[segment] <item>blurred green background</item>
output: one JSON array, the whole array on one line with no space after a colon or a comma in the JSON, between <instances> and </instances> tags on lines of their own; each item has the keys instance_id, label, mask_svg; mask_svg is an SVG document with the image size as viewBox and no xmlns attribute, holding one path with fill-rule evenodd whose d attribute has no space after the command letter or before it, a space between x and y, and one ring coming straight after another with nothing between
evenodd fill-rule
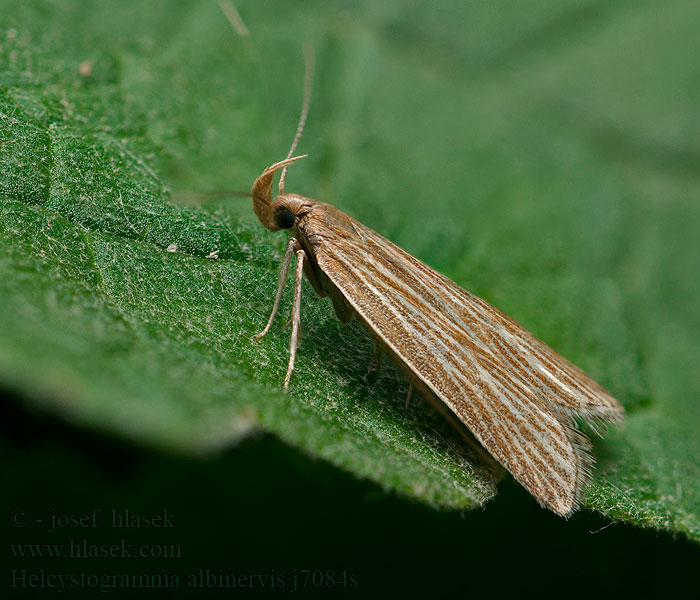
<instances>
[{"instance_id":1,"label":"blurred green background","mask_svg":"<svg viewBox=\"0 0 700 600\"><path fill-rule=\"evenodd\" d=\"M562 594L670 594L691 582L700 540L699 344L700 123L699 6L696 2L354 2L234 2L249 34L231 27L218 2L2 2L0 10L0 382L4 400L5 503L9 521L10 586L42 573L162 573L257 574L284 577L286 591L313 571L306 588L357 594L451 590L466 594L554 590ZM294 132L302 96L302 42L315 48L316 68L310 118L299 150L311 156L290 171L286 188L334 204L509 314L612 390L628 409L626 425L595 444L599 466L584 509L567 522L544 511L509 476L500 480L493 500L494 481L463 463L446 426L419 399L404 411L405 383L390 366L367 376L372 344L360 327L338 325L328 305L305 290L304 334L290 396L279 393L288 348L280 323L259 345L248 341L267 317L285 238L260 231L247 201L222 199L216 190L246 190L265 166L284 157ZM18 556L20 544L65 544L80 541L179 548L180 557L70 559ZM172 515L173 527L117 529L107 526L111 509ZM104 516L98 527L47 528L53 516L90 514L98 507ZM212 587L189 591L211 595L266 591ZM89 583L70 592L96 593ZM145 590L113 590L119 596Z\"/></svg>"}]
</instances>

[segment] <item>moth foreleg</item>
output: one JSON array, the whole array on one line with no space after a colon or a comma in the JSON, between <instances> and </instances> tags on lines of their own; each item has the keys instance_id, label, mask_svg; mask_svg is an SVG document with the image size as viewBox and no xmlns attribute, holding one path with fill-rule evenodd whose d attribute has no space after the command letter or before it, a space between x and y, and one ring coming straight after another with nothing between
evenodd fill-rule
<instances>
[{"instance_id":1,"label":"moth foreleg","mask_svg":"<svg viewBox=\"0 0 700 600\"><path fill-rule=\"evenodd\" d=\"M295 251L297 258L292 313L291 318L292 326L292 330L290 338L290 347L288 367L283 386L284 391L288 390L289 383L294 367L296 353L298 342L298 334L300 323L301 295L302 281L305 253L303 249L299 249Z\"/></svg>"},{"instance_id":2,"label":"moth foreleg","mask_svg":"<svg viewBox=\"0 0 700 600\"><path fill-rule=\"evenodd\" d=\"M262 331L254 336L254 340L260 338L267 334L271 326L278 311L287 277L293 251L295 247L298 247L298 241L293 237L289 239L280 272L277 291L272 310L268 322Z\"/></svg>"}]
</instances>

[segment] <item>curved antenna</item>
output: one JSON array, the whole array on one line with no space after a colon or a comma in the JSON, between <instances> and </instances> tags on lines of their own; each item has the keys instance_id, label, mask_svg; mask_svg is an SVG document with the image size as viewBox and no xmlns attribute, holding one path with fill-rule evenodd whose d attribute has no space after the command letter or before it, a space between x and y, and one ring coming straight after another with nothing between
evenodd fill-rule
<instances>
[{"instance_id":1,"label":"curved antenna","mask_svg":"<svg viewBox=\"0 0 700 600\"><path fill-rule=\"evenodd\" d=\"M297 146L303 131L309 111L315 65L315 57L313 47L307 44L303 46L304 52L305 71L304 84L304 97L302 109L295 136L289 151L285 159L286 160L291 158ZM278 189L280 195L284 193L286 174L288 165L285 165L282 171L279 182Z\"/></svg>"}]
</instances>

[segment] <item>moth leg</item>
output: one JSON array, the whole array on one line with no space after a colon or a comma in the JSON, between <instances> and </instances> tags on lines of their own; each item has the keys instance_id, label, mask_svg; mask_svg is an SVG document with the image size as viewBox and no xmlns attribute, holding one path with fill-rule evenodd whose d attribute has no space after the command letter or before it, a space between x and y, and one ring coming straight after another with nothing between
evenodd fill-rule
<instances>
[{"instance_id":1,"label":"moth leg","mask_svg":"<svg viewBox=\"0 0 700 600\"><path fill-rule=\"evenodd\" d=\"M374 343L373 359L368 366L368 372L370 372L374 369L377 373L380 371L382 363L382 350L380 345L375 338Z\"/></svg>"},{"instance_id":2,"label":"moth leg","mask_svg":"<svg viewBox=\"0 0 700 600\"><path fill-rule=\"evenodd\" d=\"M301 290L305 253L303 249L297 249L296 254L297 259L296 266L293 306L291 319L292 325L292 330L290 338L290 347L288 367L283 386L284 391L288 390L290 378L294 368L295 358L298 342L298 334L300 322Z\"/></svg>"},{"instance_id":3,"label":"moth leg","mask_svg":"<svg viewBox=\"0 0 700 600\"><path fill-rule=\"evenodd\" d=\"M413 383L410 383L409 389L407 395L405 403L405 409L408 409L409 404L411 399L414 387Z\"/></svg>"},{"instance_id":4,"label":"moth leg","mask_svg":"<svg viewBox=\"0 0 700 600\"><path fill-rule=\"evenodd\" d=\"M271 327L275 317L278 311L287 277L293 251L295 247L298 247L298 241L294 238L290 238L287 247L282 264L278 283L278 287L271 314L265 328L259 333L254 336L254 340L260 338L267 334Z\"/></svg>"}]
</instances>

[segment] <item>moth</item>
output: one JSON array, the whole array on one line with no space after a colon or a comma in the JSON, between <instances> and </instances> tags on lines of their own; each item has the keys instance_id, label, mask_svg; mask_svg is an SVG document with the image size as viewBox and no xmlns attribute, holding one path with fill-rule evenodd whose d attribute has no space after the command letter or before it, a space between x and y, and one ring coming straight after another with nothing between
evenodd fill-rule
<instances>
[{"instance_id":1,"label":"moth","mask_svg":"<svg viewBox=\"0 0 700 600\"><path fill-rule=\"evenodd\" d=\"M495 307L467 291L366 226L329 204L284 191L285 168L304 156L291 156L306 119L307 101L288 158L267 167L255 181L252 189L253 209L261 224L271 231L285 230L291 233L282 264L277 292L269 320L257 337L267 334L277 313L293 255L296 260L289 361L283 387L287 391L295 362L300 320L302 273L306 275L317 295L329 297L341 322L357 318L374 338L377 346L399 366L417 389L468 428L478 442L526 488L541 505L562 516L568 516L578 507L591 476L590 440L577 428L577 419L592 425L623 422L624 409L603 387ZM272 200L273 176L282 169L278 196Z\"/></svg>"}]
</instances>

